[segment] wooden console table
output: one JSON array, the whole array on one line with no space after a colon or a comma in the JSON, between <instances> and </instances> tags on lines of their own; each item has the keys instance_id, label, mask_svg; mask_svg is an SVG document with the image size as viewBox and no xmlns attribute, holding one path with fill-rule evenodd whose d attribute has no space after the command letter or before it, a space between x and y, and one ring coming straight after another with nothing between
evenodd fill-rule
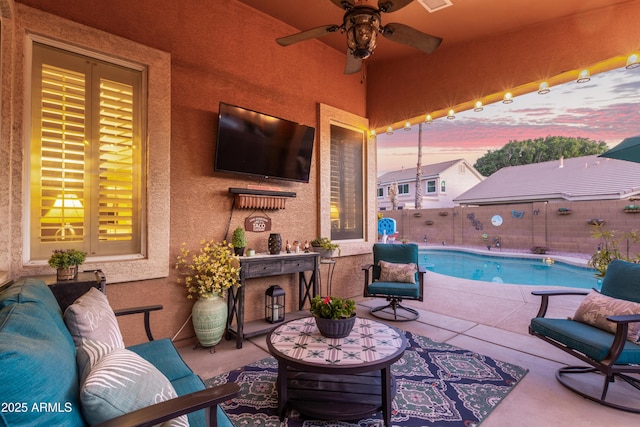
<instances>
[{"instance_id":1,"label":"wooden console table","mask_svg":"<svg viewBox=\"0 0 640 427\"><path fill-rule=\"evenodd\" d=\"M244 318L244 299L246 283L246 279L266 277L297 273L299 289L298 302L298 309L303 310L305 303L318 294L320 255L312 251L311 253L294 253L290 254L282 253L277 255L259 254L250 257L244 256L240 258L241 269L240 274L240 286L229 287L227 300L228 306L228 313L226 339L231 339L234 334L236 338L236 345L238 349L242 348L243 339L249 337L265 333L279 326L280 324L272 324L263 319L254 321L249 325L245 325ZM311 272L309 279L305 276L305 272Z\"/></svg>"}]
</instances>

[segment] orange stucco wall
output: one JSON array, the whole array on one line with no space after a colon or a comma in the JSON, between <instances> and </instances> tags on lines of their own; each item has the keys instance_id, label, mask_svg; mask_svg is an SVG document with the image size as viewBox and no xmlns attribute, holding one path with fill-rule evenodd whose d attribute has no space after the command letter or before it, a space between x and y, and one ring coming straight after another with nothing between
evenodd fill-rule
<instances>
[{"instance_id":1,"label":"orange stucco wall","mask_svg":"<svg viewBox=\"0 0 640 427\"><path fill-rule=\"evenodd\" d=\"M640 49L640 27L637 20L640 15L640 0L518 29L508 33L494 35L466 44L448 46L446 39L437 51L430 55L417 54L406 60L372 65L368 69L368 85L367 112L372 128L382 127L409 118L452 107L462 103L500 92L511 90L515 87L549 78L571 70L582 68L619 55L627 55Z\"/></svg>"},{"instance_id":2,"label":"orange stucco wall","mask_svg":"<svg viewBox=\"0 0 640 427\"><path fill-rule=\"evenodd\" d=\"M171 53L171 194L170 255L167 263L173 264L183 241L191 248L197 248L201 239L223 240L228 226L231 231L252 213L247 210L231 210L232 200L227 188L261 184L257 180L213 172L214 145L216 136L218 104L223 101L316 127L319 102L365 117L365 87L358 76L344 76L344 55L319 42L311 42L285 49L275 43L275 37L292 32L292 28L233 0L135 1L126 0L53 2L48 0L25 0L20 3ZM116 308L145 304L164 304L164 311L152 315L154 334L160 337L173 336L188 318L191 305L182 286L178 285L172 268L169 278L139 282L110 284L107 291L111 304ZM267 212L272 220L272 232L280 232L284 239L312 240L318 234L318 135L316 131L311 178L308 184L279 181L272 183L284 191L296 192L298 197L287 200L286 209ZM254 281L246 288L247 320L263 316L264 291L268 284L276 283L286 289L290 310L297 304L297 283L292 275L263 281ZM338 260L335 280L354 284L338 291L344 296L360 294L360 263L357 256ZM126 343L145 340L140 320L120 320ZM266 252L268 233L247 233L248 245L260 252ZM189 325L178 338L189 337L192 332Z\"/></svg>"}]
</instances>

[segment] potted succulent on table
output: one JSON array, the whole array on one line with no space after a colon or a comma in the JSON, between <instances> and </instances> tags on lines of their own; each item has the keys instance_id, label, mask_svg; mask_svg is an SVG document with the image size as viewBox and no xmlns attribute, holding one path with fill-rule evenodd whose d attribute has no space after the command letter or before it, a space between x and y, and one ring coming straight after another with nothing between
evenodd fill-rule
<instances>
[{"instance_id":1,"label":"potted succulent on table","mask_svg":"<svg viewBox=\"0 0 640 427\"><path fill-rule=\"evenodd\" d=\"M235 255L240 256L244 255L244 251L247 244L245 232L244 228L239 226L235 228L232 237L232 243L234 250Z\"/></svg>"},{"instance_id":2,"label":"potted succulent on table","mask_svg":"<svg viewBox=\"0 0 640 427\"><path fill-rule=\"evenodd\" d=\"M219 343L222 337L226 326L228 309L224 297L224 292L233 286L240 286L239 276L240 268L239 256L234 255L233 246L225 241L219 242L202 240L200 250L192 255L189 250L183 245L180 253L177 257L175 268L179 270L182 277L178 277L178 283L184 283L187 289L187 299L198 298L192 309L192 323L198 340L203 347L211 347Z\"/></svg>"},{"instance_id":3,"label":"potted succulent on table","mask_svg":"<svg viewBox=\"0 0 640 427\"><path fill-rule=\"evenodd\" d=\"M332 242L329 238L323 237L318 237L310 242L313 251L320 253L321 258L331 258L334 254L337 249L339 255L340 253L339 244Z\"/></svg>"},{"instance_id":4,"label":"potted succulent on table","mask_svg":"<svg viewBox=\"0 0 640 427\"><path fill-rule=\"evenodd\" d=\"M351 299L346 299L330 296L323 297L316 295L311 301L310 311L313 315L320 333L327 338L343 338L349 335L355 323L356 316L355 305L355 301Z\"/></svg>"},{"instance_id":5,"label":"potted succulent on table","mask_svg":"<svg viewBox=\"0 0 640 427\"><path fill-rule=\"evenodd\" d=\"M81 250L73 249L56 249L52 254L48 261L49 266L57 269L57 281L69 280L73 280L77 278L78 270L78 266L84 262L87 254Z\"/></svg>"}]
</instances>

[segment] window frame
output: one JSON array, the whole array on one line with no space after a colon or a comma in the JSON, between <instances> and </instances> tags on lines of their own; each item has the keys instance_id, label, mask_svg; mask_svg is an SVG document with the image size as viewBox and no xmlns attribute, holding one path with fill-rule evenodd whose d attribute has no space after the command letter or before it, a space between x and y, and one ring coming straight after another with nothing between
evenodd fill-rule
<instances>
[{"instance_id":1,"label":"window frame","mask_svg":"<svg viewBox=\"0 0 640 427\"><path fill-rule=\"evenodd\" d=\"M432 194L437 193L437 180L433 179L435 180L427 180L425 184L426 188L426 193L428 194ZM433 185L432 190L430 190L430 184L432 184Z\"/></svg>"},{"instance_id":2,"label":"window frame","mask_svg":"<svg viewBox=\"0 0 640 427\"><path fill-rule=\"evenodd\" d=\"M14 38L5 40L13 43L14 51L2 50L2 74L12 79L12 103L2 103L3 113L15 117L22 117L21 125L14 129L12 140L19 141L13 150L11 196L12 205L11 220L13 227L10 244L12 254L9 267L11 277L51 274L47 261L31 259L29 244L30 205L29 200L30 177L28 152L30 137L31 90L30 85L32 42L69 47L80 53L114 62L118 60L138 65L148 72L147 89L147 115L141 119L146 123L146 134L142 135L147 144L146 162L142 167L146 177L153 176L153 180L146 179L146 186L142 189L147 195L146 208L147 230L142 235L143 249L141 254L130 256L113 256L87 257L83 269L101 269L106 275L110 283L144 280L169 276L170 236L166 231L170 228L170 146L171 124L171 54L38 10L26 7L20 9L20 17L14 21L15 25Z\"/></svg>"},{"instance_id":3,"label":"window frame","mask_svg":"<svg viewBox=\"0 0 640 427\"><path fill-rule=\"evenodd\" d=\"M377 239L377 196L376 157L376 139L368 136L368 119L321 103L319 103L319 159L320 167L319 178L320 182L319 213L320 236L331 236L331 224L330 211L331 203L330 178L331 168L330 163L331 125L336 125L347 128L361 130L364 134L363 142L364 146L363 177L363 202L364 238L358 239L337 241L340 245L340 256L345 256L361 254L370 254L372 245Z\"/></svg>"}]
</instances>

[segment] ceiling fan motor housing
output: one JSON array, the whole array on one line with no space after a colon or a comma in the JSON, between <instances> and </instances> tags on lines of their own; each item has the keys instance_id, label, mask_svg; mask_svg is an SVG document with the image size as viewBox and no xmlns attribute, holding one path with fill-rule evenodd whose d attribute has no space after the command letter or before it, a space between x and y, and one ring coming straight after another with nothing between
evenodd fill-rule
<instances>
[{"instance_id":1,"label":"ceiling fan motor housing","mask_svg":"<svg viewBox=\"0 0 640 427\"><path fill-rule=\"evenodd\" d=\"M371 55L376 46L378 33L380 32L381 24L380 14L376 9L366 6L359 6L347 11L344 17L344 26L347 37L347 44L350 51L355 58L364 59Z\"/></svg>"}]
</instances>

